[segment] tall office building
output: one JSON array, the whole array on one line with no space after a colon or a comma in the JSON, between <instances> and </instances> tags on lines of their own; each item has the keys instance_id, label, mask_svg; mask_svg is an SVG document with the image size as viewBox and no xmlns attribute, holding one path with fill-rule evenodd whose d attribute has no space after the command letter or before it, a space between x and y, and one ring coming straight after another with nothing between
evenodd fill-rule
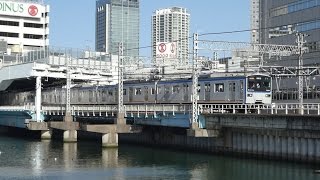
<instances>
[{"instance_id":1,"label":"tall office building","mask_svg":"<svg viewBox=\"0 0 320 180\"><path fill-rule=\"evenodd\" d=\"M251 43L259 43L259 30L260 26L259 21L259 8L260 0L251 0L251 9L250 7L251 13L251 30L252 28L251 35Z\"/></svg>"},{"instance_id":2,"label":"tall office building","mask_svg":"<svg viewBox=\"0 0 320 180\"><path fill-rule=\"evenodd\" d=\"M123 42L124 48L124 56L139 56L139 0L97 0L96 3L96 51L105 52L109 54L118 54L118 46L119 42Z\"/></svg>"},{"instance_id":3,"label":"tall office building","mask_svg":"<svg viewBox=\"0 0 320 180\"><path fill-rule=\"evenodd\" d=\"M188 56L189 50L189 39L190 19L190 15L185 8L175 7L170 8L157 10L156 10L152 17L152 53L154 58L157 57L157 48L159 48L159 43L170 43L175 42L176 44L175 51L177 52L175 56L182 62L188 62L189 54ZM175 50L171 49L173 51Z\"/></svg>"},{"instance_id":4,"label":"tall office building","mask_svg":"<svg viewBox=\"0 0 320 180\"><path fill-rule=\"evenodd\" d=\"M259 39L260 43L273 44L296 45L296 34L297 32L309 35L305 40L307 41L306 45L309 49L309 53L303 54L303 66L320 66L320 0L260 0L259 9L260 28L259 35ZM279 85L280 89L281 90L275 89L280 81L274 83L273 99L278 100L281 102L298 102L298 78L289 78L287 79L282 79ZM316 76L311 77L307 77L303 84L304 88L303 99L304 97L304 102L319 102L320 79ZM282 57L281 60L266 60L265 65L293 67L298 65L298 55L294 55L289 57Z\"/></svg>"},{"instance_id":5,"label":"tall office building","mask_svg":"<svg viewBox=\"0 0 320 180\"><path fill-rule=\"evenodd\" d=\"M36 48L48 46L49 44L49 37L48 39L49 31L49 6L44 4L42 0L0 0L0 41L6 42L8 50L14 53L31 50Z\"/></svg>"},{"instance_id":6,"label":"tall office building","mask_svg":"<svg viewBox=\"0 0 320 180\"><path fill-rule=\"evenodd\" d=\"M304 55L304 65L320 65L320 60L319 62L320 54L320 0L295 0L297 1L289 0L266 0L264 1L260 1L259 9L260 13L260 28L259 37L261 43L274 44L287 44L296 45L296 39L295 35L297 32L304 33L310 35L306 38L307 42L306 46L309 47L310 52ZM289 59L291 60L283 61L277 61L278 65L283 65L290 66L297 65L297 56L294 56Z\"/></svg>"}]
</instances>

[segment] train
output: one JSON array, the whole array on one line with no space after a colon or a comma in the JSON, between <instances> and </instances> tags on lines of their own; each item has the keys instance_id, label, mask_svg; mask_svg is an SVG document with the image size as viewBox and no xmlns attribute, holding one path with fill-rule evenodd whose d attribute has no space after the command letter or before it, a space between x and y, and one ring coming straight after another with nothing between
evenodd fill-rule
<instances>
[{"instance_id":1,"label":"train","mask_svg":"<svg viewBox=\"0 0 320 180\"><path fill-rule=\"evenodd\" d=\"M203 104L271 104L272 96L272 89L271 76L260 73L256 74L237 76L215 77L199 77L198 86L198 103ZM124 83L123 94L124 104L191 104L192 86L192 79L179 79L177 80L157 80L145 82L137 81L125 81ZM108 105L117 104L118 100L117 91L118 85L91 86L77 85L71 88L71 105ZM35 91L29 91L27 92L4 92L0 93L0 99L1 105L23 105L27 103L31 104L34 103L35 95ZM42 89L42 105L58 105L65 104L66 96L65 88L61 87L54 87L56 88Z\"/></svg>"}]
</instances>

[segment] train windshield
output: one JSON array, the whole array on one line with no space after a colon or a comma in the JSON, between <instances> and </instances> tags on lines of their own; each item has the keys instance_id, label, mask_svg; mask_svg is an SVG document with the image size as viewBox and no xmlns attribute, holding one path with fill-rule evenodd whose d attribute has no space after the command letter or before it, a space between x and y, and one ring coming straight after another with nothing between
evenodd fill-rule
<instances>
[{"instance_id":1,"label":"train windshield","mask_svg":"<svg viewBox=\"0 0 320 180\"><path fill-rule=\"evenodd\" d=\"M248 79L248 91L255 92L270 92L271 88L271 78L267 76L255 75L253 76L249 76Z\"/></svg>"}]
</instances>

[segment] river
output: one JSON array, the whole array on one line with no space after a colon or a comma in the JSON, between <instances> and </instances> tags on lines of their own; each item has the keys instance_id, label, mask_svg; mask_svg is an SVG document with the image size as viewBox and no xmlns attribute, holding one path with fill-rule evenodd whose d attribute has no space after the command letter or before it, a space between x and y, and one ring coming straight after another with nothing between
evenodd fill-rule
<instances>
[{"instance_id":1,"label":"river","mask_svg":"<svg viewBox=\"0 0 320 180\"><path fill-rule=\"evenodd\" d=\"M122 144L118 149L102 149L101 144L93 142L64 143L57 141L40 141L29 139L10 137L4 135L0 135L0 179L87 179L91 180L106 179L137 179L141 180L148 179L201 179L224 180L311 180L320 179L320 174L314 173L315 166L310 165L289 163L274 161L260 160L229 157L169 150L161 148L142 147Z\"/></svg>"}]
</instances>

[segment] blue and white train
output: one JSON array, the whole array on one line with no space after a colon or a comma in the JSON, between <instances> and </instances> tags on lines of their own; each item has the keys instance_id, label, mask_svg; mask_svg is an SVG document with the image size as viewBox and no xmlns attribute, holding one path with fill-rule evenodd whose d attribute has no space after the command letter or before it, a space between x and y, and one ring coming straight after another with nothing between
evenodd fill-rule
<instances>
[{"instance_id":1,"label":"blue and white train","mask_svg":"<svg viewBox=\"0 0 320 180\"><path fill-rule=\"evenodd\" d=\"M253 75L245 76L213 77L199 78L198 89L199 98L198 103L207 104L270 104L272 96L271 85L271 76L260 74L255 74ZM191 103L192 85L192 79L177 80L142 82L133 81L124 83L124 89L123 93L124 97L124 104L187 104ZM71 90L71 104L77 105L104 104L117 104L117 86L112 86L87 87L73 87ZM34 91L28 92L16 92L13 94L9 92L7 94L3 93L0 96L0 101L10 103L5 105L21 105L34 102ZM42 105L52 105L65 104L65 88L51 88L42 91Z\"/></svg>"}]
</instances>

